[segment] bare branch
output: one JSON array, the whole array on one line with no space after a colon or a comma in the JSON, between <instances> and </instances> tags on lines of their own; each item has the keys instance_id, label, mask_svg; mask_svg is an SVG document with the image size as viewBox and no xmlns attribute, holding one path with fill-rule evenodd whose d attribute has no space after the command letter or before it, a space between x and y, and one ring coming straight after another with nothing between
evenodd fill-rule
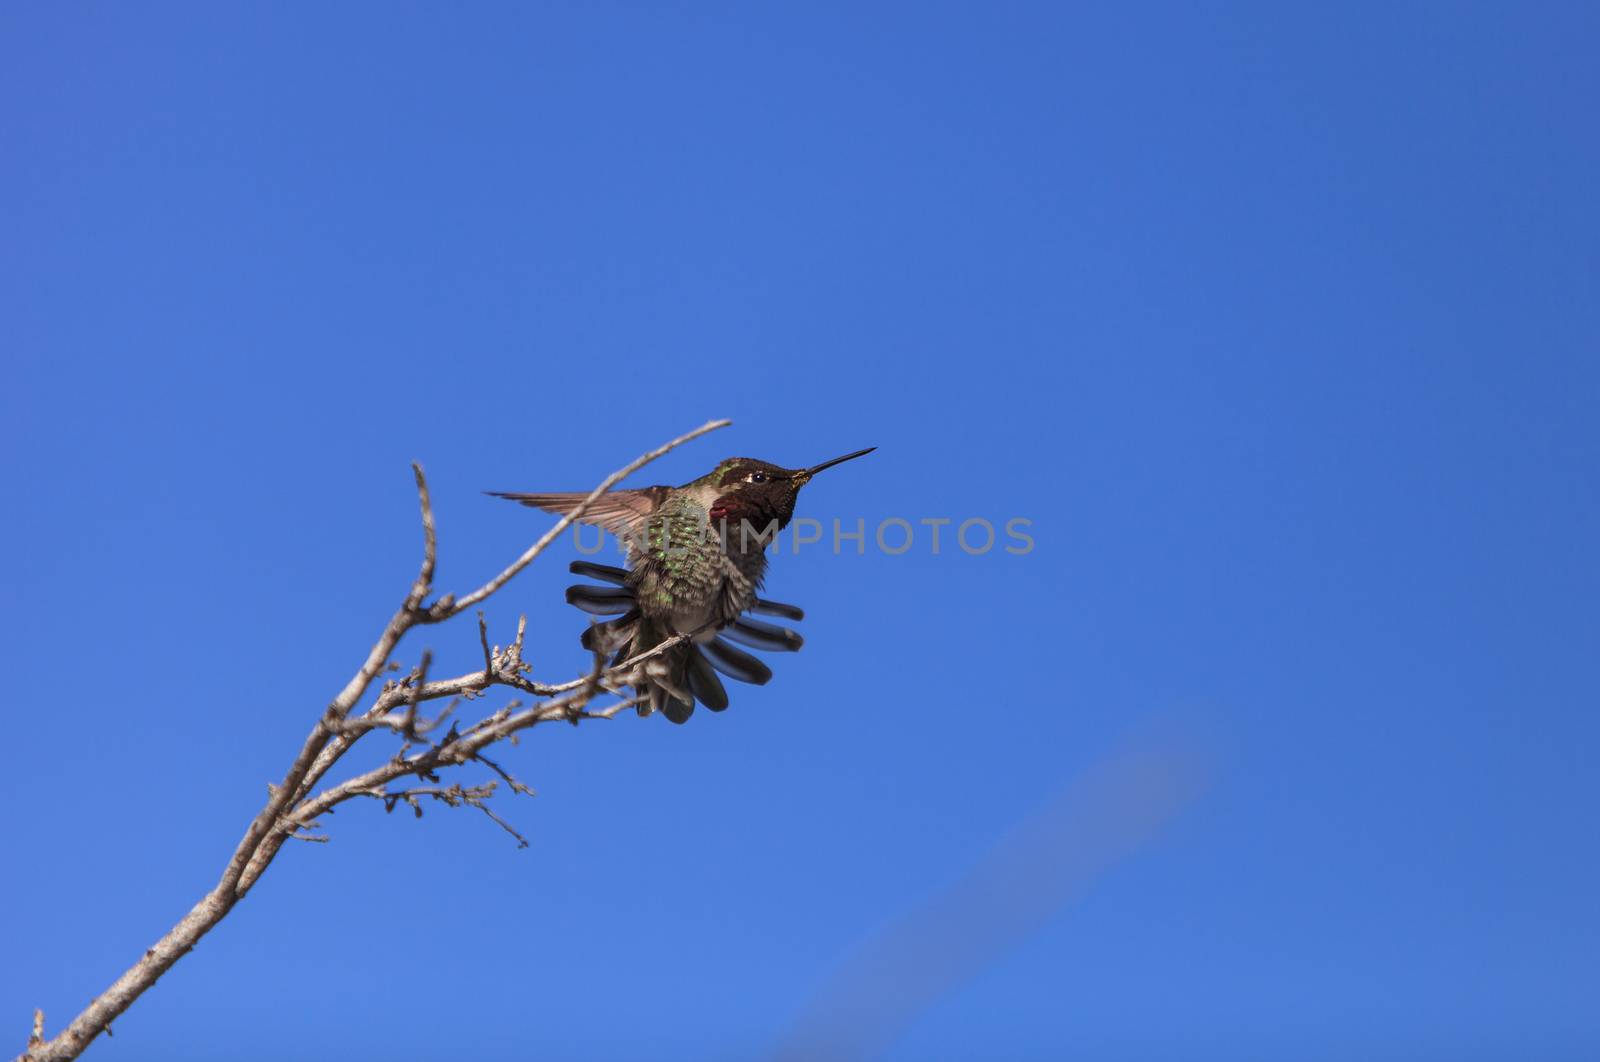
<instances>
[{"instance_id":1,"label":"bare branch","mask_svg":"<svg viewBox=\"0 0 1600 1062\"><path fill-rule=\"evenodd\" d=\"M431 589L437 558L437 534L431 504L431 498L423 471L419 463L413 463L412 467L418 491L424 535L424 556L419 572L406 599L406 608L415 612Z\"/></svg>"},{"instance_id":2,"label":"bare branch","mask_svg":"<svg viewBox=\"0 0 1600 1062\"><path fill-rule=\"evenodd\" d=\"M484 669L450 679L428 681L429 653L406 679L386 681L366 712L352 716L378 676L396 669L391 655L404 635L417 624L442 622L486 600L536 559L589 506L628 475L680 445L731 422L723 420L708 423L640 457L604 479L589 496L491 580L458 600L447 594L428 606L437 564L437 533L428 485L421 465L413 465L424 537L423 558L403 600L352 677L324 709L285 772L238 842L213 889L53 1039L44 1039L43 1014L36 1011L27 1050L16 1062L65 1062L75 1058L119 1016L232 910L259 878L289 838L324 844L328 836L311 832L319 815L356 796L405 802L419 812L423 799L477 808L526 847L526 839L485 804L498 785L426 787L390 792L386 786L408 776L434 781L434 771L477 761L494 771L515 793L532 795L533 790L483 753L486 748L543 722L610 718L636 702L628 698L591 712L587 706L596 695L629 684L639 664L681 642L676 638L607 670L598 657L587 676L554 686L531 680L522 657L527 617L520 617L514 642L505 648L491 647L481 612L478 630ZM438 742L428 736L458 708L455 700L433 719L421 719L419 705L442 698L472 699L497 685L541 699L528 707L514 701L458 732L454 725ZM377 729L391 729L406 739L400 753L379 767L310 796L324 777L361 738Z\"/></svg>"},{"instance_id":3,"label":"bare branch","mask_svg":"<svg viewBox=\"0 0 1600 1062\"><path fill-rule=\"evenodd\" d=\"M486 675L494 671L494 653L489 646L486 621L484 612L480 609L477 614L480 645L482 649Z\"/></svg>"},{"instance_id":4,"label":"bare branch","mask_svg":"<svg viewBox=\"0 0 1600 1062\"><path fill-rule=\"evenodd\" d=\"M603 678L616 683L630 673L634 660L604 671L598 653L593 670L572 690L532 706L515 711L503 711L469 728L450 742L435 745L409 756L400 755L379 767L330 788L298 804L282 825L285 830L297 829L346 800L380 789L395 780L410 775L427 777L440 768L460 765L480 757L484 748L541 723L560 720L575 723L585 718L609 718L635 701L630 700L590 714L584 708L600 689ZM681 636L668 641L682 642Z\"/></svg>"}]
</instances>

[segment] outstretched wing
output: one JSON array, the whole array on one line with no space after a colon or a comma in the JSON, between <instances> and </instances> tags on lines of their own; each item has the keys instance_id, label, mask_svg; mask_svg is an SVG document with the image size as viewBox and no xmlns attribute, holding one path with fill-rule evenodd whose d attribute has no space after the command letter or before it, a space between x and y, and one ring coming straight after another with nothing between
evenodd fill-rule
<instances>
[{"instance_id":1,"label":"outstretched wing","mask_svg":"<svg viewBox=\"0 0 1600 1062\"><path fill-rule=\"evenodd\" d=\"M633 539L668 491L667 487L648 487L640 489L614 490L602 496L589 506L577 520L600 527L624 540ZM551 493L491 492L486 493L559 515L566 515L578 507L589 494L573 492Z\"/></svg>"}]
</instances>

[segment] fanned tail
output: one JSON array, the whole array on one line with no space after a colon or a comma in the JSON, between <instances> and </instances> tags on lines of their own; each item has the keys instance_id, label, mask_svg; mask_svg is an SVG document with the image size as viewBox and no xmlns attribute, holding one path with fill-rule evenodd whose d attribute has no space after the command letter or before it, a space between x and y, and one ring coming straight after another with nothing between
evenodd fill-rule
<instances>
[{"instance_id":1,"label":"fanned tail","mask_svg":"<svg viewBox=\"0 0 1600 1062\"><path fill-rule=\"evenodd\" d=\"M745 683L764 684L773 676L769 666L718 637L702 642L679 643L641 664L642 681L634 687L641 716L659 711L674 723L686 723L698 702L713 711L723 711L730 701L719 673ZM566 601L592 615L616 617L591 624L579 637L587 650L609 655L613 667L659 646L673 634L643 614L626 582L629 573L622 568L575 560L569 567L574 574L603 581L611 586L579 584L567 588ZM772 651L796 651L804 641L794 630L742 617L718 632L754 648ZM758 599L749 611L798 620L804 613L796 606Z\"/></svg>"}]
</instances>

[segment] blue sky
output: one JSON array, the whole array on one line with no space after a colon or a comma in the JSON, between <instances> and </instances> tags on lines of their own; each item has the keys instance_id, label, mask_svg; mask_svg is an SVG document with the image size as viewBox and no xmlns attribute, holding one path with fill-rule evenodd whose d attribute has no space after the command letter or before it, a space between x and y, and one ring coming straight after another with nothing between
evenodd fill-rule
<instances>
[{"instance_id":1,"label":"blue sky","mask_svg":"<svg viewBox=\"0 0 1600 1062\"><path fill-rule=\"evenodd\" d=\"M536 731L506 758L540 793L499 807L533 842L522 852L478 814L341 811L328 846L294 846L233 916L92 1048L100 1059L750 1058L771 1055L863 950L940 910L1031 911L907 1017L886 1058L1575 1059L1600 1055L1596 741L1600 196L1596 11L1587 5L481 5L349 4L315 10L224 5L10 6L0 16L0 316L4 321L4 647L13 751L3 776L0 1016L19 1050L35 1005L57 1029L210 886L248 817L405 591L419 547L408 461L426 464L439 513L442 587L475 586L539 535L548 519L480 491L582 489L642 451L716 416L736 425L665 458L639 482L685 482L731 453L799 466L867 445L881 448L808 486L800 513L819 520L1031 519L1030 554L804 552L774 559L769 594L805 605L807 646L722 714ZM1039 829L1086 775L1173 732L1205 782L1144 842L1046 903L1078 835ZM566 679L582 665L563 547L491 602L501 640L522 611L540 676ZM473 666L475 632L460 624L414 635L447 669Z\"/></svg>"}]
</instances>

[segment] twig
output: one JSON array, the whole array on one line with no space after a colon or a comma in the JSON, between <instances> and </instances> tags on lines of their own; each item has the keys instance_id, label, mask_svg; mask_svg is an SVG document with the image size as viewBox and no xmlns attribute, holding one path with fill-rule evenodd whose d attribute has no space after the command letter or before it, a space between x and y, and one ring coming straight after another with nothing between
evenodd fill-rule
<instances>
[{"instance_id":1,"label":"twig","mask_svg":"<svg viewBox=\"0 0 1600 1062\"><path fill-rule=\"evenodd\" d=\"M512 775L496 762L480 751L474 758L490 768L504 780L514 793L530 796L537 796L535 790Z\"/></svg>"},{"instance_id":2,"label":"twig","mask_svg":"<svg viewBox=\"0 0 1600 1062\"><path fill-rule=\"evenodd\" d=\"M380 789L351 794L379 799L384 803L386 812L392 812L397 803L404 801L412 808L417 818L422 818L421 798L431 798L452 807L469 806L479 810L518 841L518 848L526 848L530 844L523 835L493 811L485 801L494 794L496 783L492 781L478 786L463 787L458 783L447 788L433 787L419 787L393 792Z\"/></svg>"}]
</instances>

